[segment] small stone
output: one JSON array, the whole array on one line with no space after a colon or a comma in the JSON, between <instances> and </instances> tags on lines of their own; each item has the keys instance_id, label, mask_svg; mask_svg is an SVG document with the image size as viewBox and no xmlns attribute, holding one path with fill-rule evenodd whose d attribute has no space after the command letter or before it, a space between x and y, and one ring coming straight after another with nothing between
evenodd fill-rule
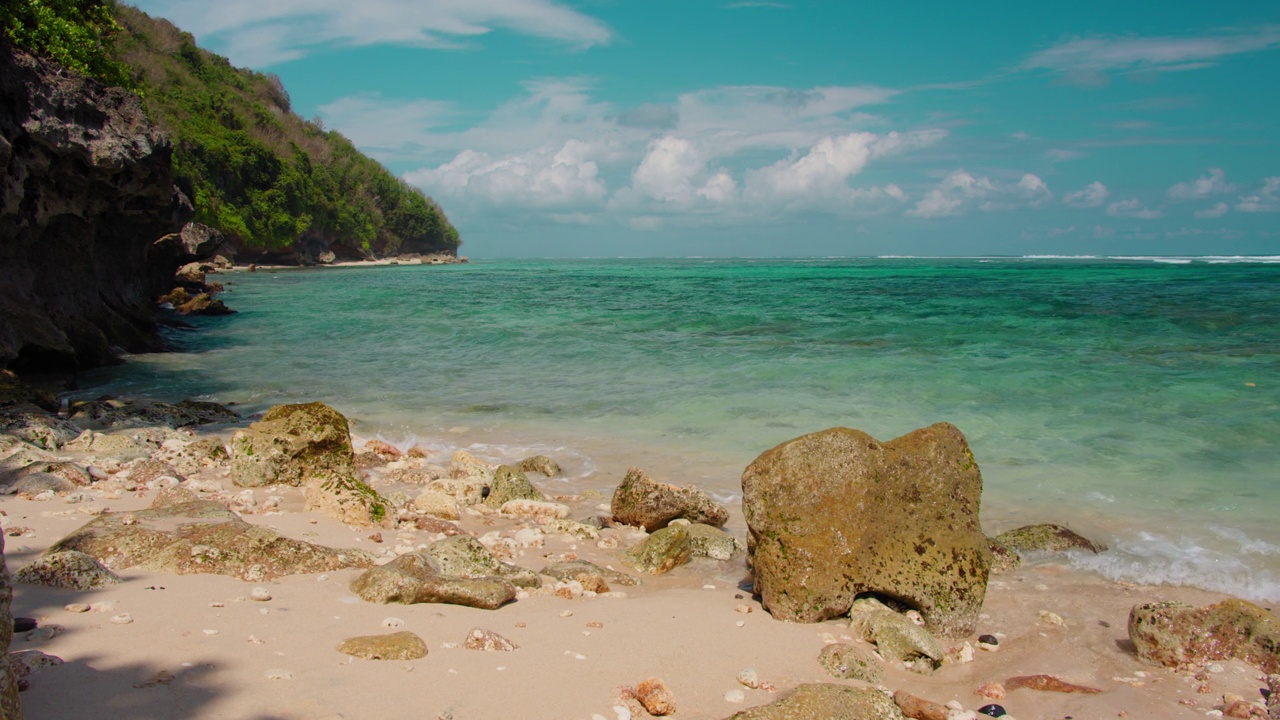
<instances>
[{"instance_id":1,"label":"small stone","mask_svg":"<svg viewBox=\"0 0 1280 720\"><path fill-rule=\"evenodd\" d=\"M256 586L251 590L250 599L254 601L263 602L269 601L273 598L270 592L266 587L260 586Z\"/></svg>"},{"instance_id":2,"label":"small stone","mask_svg":"<svg viewBox=\"0 0 1280 720\"><path fill-rule=\"evenodd\" d=\"M337 648L340 652L356 657L371 660L412 660L424 657L428 654L427 646L421 638L412 632L403 631L395 633L383 635L353 637L343 641Z\"/></svg>"},{"instance_id":3,"label":"small stone","mask_svg":"<svg viewBox=\"0 0 1280 720\"><path fill-rule=\"evenodd\" d=\"M267 670L265 674L268 680L285 680L290 679L294 676L291 671L280 669Z\"/></svg>"},{"instance_id":4,"label":"small stone","mask_svg":"<svg viewBox=\"0 0 1280 720\"><path fill-rule=\"evenodd\" d=\"M134 622L134 620L129 613L121 613L110 618L109 622L122 625Z\"/></svg>"},{"instance_id":5,"label":"small stone","mask_svg":"<svg viewBox=\"0 0 1280 720\"><path fill-rule=\"evenodd\" d=\"M1039 619L1043 622L1047 624L1060 627L1064 627L1066 624L1064 619L1056 613L1046 610L1041 610L1039 613Z\"/></svg>"},{"instance_id":6,"label":"small stone","mask_svg":"<svg viewBox=\"0 0 1280 720\"><path fill-rule=\"evenodd\" d=\"M70 612L77 613L83 613L88 612L91 608L90 604L82 603L72 603L65 606L64 609Z\"/></svg>"},{"instance_id":7,"label":"small stone","mask_svg":"<svg viewBox=\"0 0 1280 720\"><path fill-rule=\"evenodd\" d=\"M735 607L735 611L739 613L746 614L753 612L753 608L749 605L742 604Z\"/></svg>"},{"instance_id":8,"label":"small stone","mask_svg":"<svg viewBox=\"0 0 1280 720\"><path fill-rule=\"evenodd\" d=\"M394 629L395 628L403 627L405 624L405 620L395 617L386 617L381 623L382 627Z\"/></svg>"},{"instance_id":9,"label":"small stone","mask_svg":"<svg viewBox=\"0 0 1280 720\"><path fill-rule=\"evenodd\" d=\"M736 627L744 627L746 623L745 622L745 621L740 620L735 622Z\"/></svg>"},{"instance_id":10,"label":"small stone","mask_svg":"<svg viewBox=\"0 0 1280 720\"><path fill-rule=\"evenodd\" d=\"M513 651L518 649L517 645L499 634L476 626L468 634L463 644L466 649L482 651Z\"/></svg>"},{"instance_id":11,"label":"small stone","mask_svg":"<svg viewBox=\"0 0 1280 720\"><path fill-rule=\"evenodd\" d=\"M573 616L573 612L568 610L564 610L559 613L559 616L565 618Z\"/></svg>"},{"instance_id":12,"label":"small stone","mask_svg":"<svg viewBox=\"0 0 1280 720\"><path fill-rule=\"evenodd\" d=\"M39 642L51 640L60 632L62 626L52 625L47 625L32 630L26 633L25 638L28 641Z\"/></svg>"},{"instance_id":13,"label":"small stone","mask_svg":"<svg viewBox=\"0 0 1280 720\"><path fill-rule=\"evenodd\" d=\"M756 669L749 667L740 671L736 677L737 682L748 688L755 689L759 688L761 684Z\"/></svg>"},{"instance_id":14,"label":"small stone","mask_svg":"<svg viewBox=\"0 0 1280 720\"><path fill-rule=\"evenodd\" d=\"M1003 717L1007 715L1005 709L1001 706L997 704L989 704L978 709L978 713L992 717Z\"/></svg>"},{"instance_id":15,"label":"small stone","mask_svg":"<svg viewBox=\"0 0 1280 720\"><path fill-rule=\"evenodd\" d=\"M735 704L744 702L745 698L745 693L741 690L735 690L737 689L725 692L724 697L725 701L731 703L735 703Z\"/></svg>"},{"instance_id":16,"label":"small stone","mask_svg":"<svg viewBox=\"0 0 1280 720\"><path fill-rule=\"evenodd\" d=\"M212 636L219 634L219 631L215 629L204 629L203 634Z\"/></svg>"},{"instance_id":17,"label":"small stone","mask_svg":"<svg viewBox=\"0 0 1280 720\"><path fill-rule=\"evenodd\" d=\"M995 700L1004 699L1006 696L1005 688L999 683L985 683L977 688L976 694L982 697Z\"/></svg>"},{"instance_id":18,"label":"small stone","mask_svg":"<svg viewBox=\"0 0 1280 720\"><path fill-rule=\"evenodd\" d=\"M996 636L989 634L982 634L978 638L979 647L983 649L994 650L999 647L999 641ZM989 648L983 647L984 646L990 646Z\"/></svg>"},{"instance_id":19,"label":"small stone","mask_svg":"<svg viewBox=\"0 0 1280 720\"><path fill-rule=\"evenodd\" d=\"M950 720L954 714L948 711L948 707L952 707L950 703L946 706L915 696L899 689L892 696L893 701L906 717L918 720ZM953 708L953 710L962 710L962 708Z\"/></svg>"},{"instance_id":20,"label":"small stone","mask_svg":"<svg viewBox=\"0 0 1280 720\"><path fill-rule=\"evenodd\" d=\"M672 694L662 679L654 677L646 679L636 686L633 691L634 696L649 714L655 716L663 716L673 714L676 710L676 705Z\"/></svg>"}]
</instances>

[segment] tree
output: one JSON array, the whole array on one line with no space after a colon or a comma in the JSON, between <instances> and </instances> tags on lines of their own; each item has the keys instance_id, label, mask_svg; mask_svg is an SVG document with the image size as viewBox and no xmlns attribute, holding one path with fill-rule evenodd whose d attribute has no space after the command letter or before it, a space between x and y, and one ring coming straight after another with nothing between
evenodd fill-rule
<instances>
[{"instance_id":1,"label":"tree","mask_svg":"<svg viewBox=\"0 0 1280 720\"><path fill-rule=\"evenodd\" d=\"M130 76L125 65L111 57L111 41L121 29L114 18L115 0L5 0L0 6L0 30L16 44L36 54L50 59L70 69L100 80L110 85L131 86Z\"/></svg>"}]
</instances>

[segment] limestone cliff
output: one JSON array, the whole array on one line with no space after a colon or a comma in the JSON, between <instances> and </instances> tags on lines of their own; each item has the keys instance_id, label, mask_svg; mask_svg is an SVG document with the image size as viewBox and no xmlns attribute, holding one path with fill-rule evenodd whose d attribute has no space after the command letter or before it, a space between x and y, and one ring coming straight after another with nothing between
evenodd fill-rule
<instances>
[{"instance_id":1,"label":"limestone cliff","mask_svg":"<svg viewBox=\"0 0 1280 720\"><path fill-rule=\"evenodd\" d=\"M168 138L148 120L138 97L124 90L103 85L24 52L0 38L0 348L0 366L24 372L73 369L113 362L117 348L132 351L156 349L154 298L172 286L173 274L181 258L171 252L151 250L155 240L180 229L193 212L189 200L173 183L170 166L172 149Z\"/></svg>"}]
</instances>

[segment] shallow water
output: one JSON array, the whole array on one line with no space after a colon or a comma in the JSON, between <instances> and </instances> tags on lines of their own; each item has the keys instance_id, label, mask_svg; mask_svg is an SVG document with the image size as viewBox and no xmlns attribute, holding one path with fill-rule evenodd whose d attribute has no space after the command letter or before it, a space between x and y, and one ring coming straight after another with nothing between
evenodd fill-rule
<instances>
[{"instance_id":1,"label":"shallow water","mask_svg":"<svg viewBox=\"0 0 1280 720\"><path fill-rule=\"evenodd\" d=\"M1280 600L1280 267L1280 263L1080 259L896 259L817 260L567 260L483 261L461 266L408 266L244 273L224 276L236 317L198 319L199 330L172 336L185 353L133 357L128 365L83 376L84 397L108 392L174 399L193 395L259 410L281 402L322 399L361 421L359 432L407 444L418 439L442 448L467 445L495 460L534 450L553 451L571 469L568 487L610 490L631 463L673 482L698 482L726 501L735 500L741 469L763 450L798 435L836 425L854 426L884 440L937 421L953 422L968 436L985 478L983 522L993 532L1027 521L1063 521L1108 541L1116 551L1076 562L1116 579L1196 585L1258 599Z\"/></svg>"}]
</instances>

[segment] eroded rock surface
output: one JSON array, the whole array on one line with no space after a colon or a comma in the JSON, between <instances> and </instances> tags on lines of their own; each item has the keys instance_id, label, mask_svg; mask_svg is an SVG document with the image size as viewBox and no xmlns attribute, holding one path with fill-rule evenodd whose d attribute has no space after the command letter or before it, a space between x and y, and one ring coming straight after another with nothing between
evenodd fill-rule
<instances>
[{"instance_id":1,"label":"eroded rock surface","mask_svg":"<svg viewBox=\"0 0 1280 720\"><path fill-rule=\"evenodd\" d=\"M729 720L808 720L820 718L824 720L906 720L904 716L892 699L877 689L868 687L854 687L824 683L820 684L802 684L787 696L773 703L734 714Z\"/></svg>"},{"instance_id":2,"label":"eroded rock surface","mask_svg":"<svg viewBox=\"0 0 1280 720\"><path fill-rule=\"evenodd\" d=\"M671 521L680 518L721 528L728 520L728 511L711 500L704 491L693 485L682 487L656 481L638 468L633 467L628 470L623 482L615 489L611 504L611 511L616 521L625 524L639 526L650 532L666 527Z\"/></svg>"},{"instance_id":3,"label":"eroded rock surface","mask_svg":"<svg viewBox=\"0 0 1280 720\"><path fill-rule=\"evenodd\" d=\"M1108 548L1103 544L1092 541L1063 526L1054 524L1037 524L1017 528L997 535L993 540L1018 552L1057 552L1073 550L1082 550L1096 554L1104 551Z\"/></svg>"},{"instance_id":4,"label":"eroded rock surface","mask_svg":"<svg viewBox=\"0 0 1280 720\"><path fill-rule=\"evenodd\" d=\"M514 599L517 591L511 581L495 576L471 578L440 575L426 555L412 551L384 565L372 568L351 583L351 590L368 602L412 604L421 603L447 603L493 610Z\"/></svg>"},{"instance_id":5,"label":"eroded rock surface","mask_svg":"<svg viewBox=\"0 0 1280 720\"><path fill-rule=\"evenodd\" d=\"M412 632L403 631L389 634L367 636L359 636L346 639L337 647L338 651L348 655L370 660L407 660L420 659L428 654L427 644L418 636Z\"/></svg>"},{"instance_id":6,"label":"eroded rock surface","mask_svg":"<svg viewBox=\"0 0 1280 720\"><path fill-rule=\"evenodd\" d=\"M234 434L230 444L233 482L240 487L254 487L277 483L298 486L319 474L354 476L354 461L347 420L341 413L320 402L274 406L260 420Z\"/></svg>"},{"instance_id":7,"label":"eroded rock surface","mask_svg":"<svg viewBox=\"0 0 1280 720\"><path fill-rule=\"evenodd\" d=\"M1280 628L1274 615L1261 607L1240 599L1230 599L1201 608L1175 602L1136 605L1131 611L1128 624L1129 635L1140 658L1151 663L1175 668L1214 661L1237 659L1250 663L1265 673L1280 673Z\"/></svg>"},{"instance_id":8,"label":"eroded rock surface","mask_svg":"<svg viewBox=\"0 0 1280 720\"><path fill-rule=\"evenodd\" d=\"M940 423L883 443L861 431L839 427L793 439L761 454L743 473L743 505L749 530L748 551L762 605L778 619L813 623L846 613L856 596L869 591L901 599L918 609L933 632L953 638L972 633L984 599L989 570L987 541L978 520L982 483L980 472L962 433L952 425Z\"/></svg>"}]
</instances>

